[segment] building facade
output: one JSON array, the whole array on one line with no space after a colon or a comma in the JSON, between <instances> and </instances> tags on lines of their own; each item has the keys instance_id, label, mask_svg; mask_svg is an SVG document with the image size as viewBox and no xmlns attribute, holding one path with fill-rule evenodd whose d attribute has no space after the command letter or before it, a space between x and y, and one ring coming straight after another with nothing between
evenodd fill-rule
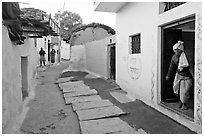
<instances>
[{"instance_id":1,"label":"building facade","mask_svg":"<svg viewBox=\"0 0 204 136\"><path fill-rule=\"evenodd\" d=\"M71 64L72 69L76 69L86 71L93 74L97 76L100 76L106 78L114 78L115 76L115 46L115 31L111 28L110 27L103 24L96 23L92 23L87 25L76 28L73 32L71 36L70 45L71 46L70 51L70 58L72 65Z\"/></svg>"},{"instance_id":2,"label":"building facade","mask_svg":"<svg viewBox=\"0 0 204 136\"><path fill-rule=\"evenodd\" d=\"M2 25L2 129L3 133L10 133L14 128L15 124L18 120L23 110L23 106L25 102L25 98L33 91L34 87L34 80L36 73L36 68L39 62L38 61L38 53L35 39L31 38L26 39L24 44L20 45L14 45L11 41L8 36L8 31L6 27Z\"/></svg>"},{"instance_id":3,"label":"building facade","mask_svg":"<svg viewBox=\"0 0 204 136\"><path fill-rule=\"evenodd\" d=\"M71 51L70 62L71 62L70 69L85 71L99 77L103 77L107 79L110 78L114 79L115 74L114 67L113 67L115 63L116 62L111 60L115 60L115 50L115 35L113 35L100 40L97 40L85 43L81 45L75 45L71 46L70 53Z\"/></svg>"},{"instance_id":4,"label":"building facade","mask_svg":"<svg viewBox=\"0 0 204 136\"><path fill-rule=\"evenodd\" d=\"M114 12L116 13L116 81L122 89L124 89L132 99L139 99L180 123L186 126L197 133L201 133L202 128L201 89L201 72L202 52L201 54L202 44L201 35L202 31L201 22L202 16L201 3L197 2L179 3L175 2L103 2L94 3L95 11ZM174 94L172 90L172 81L167 82L165 78L173 53L172 46L179 40L184 41L184 46L186 53L191 57L189 57L192 61L192 67L191 71L194 78L194 85L191 99L189 103L189 110L184 111L177 108Z\"/></svg>"},{"instance_id":5,"label":"building facade","mask_svg":"<svg viewBox=\"0 0 204 136\"><path fill-rule=\"evenodd\" d=\"M19 6L17 2L2 2L2 64L2 133L14 133L18 130L21 123L28 110L26 107L26 105L30 99L34 96L35 82L37 66L39 66L39 52L40 46L47 49L48 45L46 36L51 35L55 32L51 29L53 28L49 26L49 21L42 21L44 14L42 11L31 8L20 10ZM35 16L34 16L30 13L35 13Z\"/></svg>"}]
</instances>

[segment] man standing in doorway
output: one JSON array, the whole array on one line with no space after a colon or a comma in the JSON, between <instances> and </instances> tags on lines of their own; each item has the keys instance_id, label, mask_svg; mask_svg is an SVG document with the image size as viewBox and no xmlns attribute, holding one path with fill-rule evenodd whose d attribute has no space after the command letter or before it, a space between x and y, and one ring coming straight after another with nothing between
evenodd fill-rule
<instances>
[{"instance_id":1,"label":"man standing in doorway","mask_svg":"<svg viewBox=\"0 0 204 136\"><path fill-rule=\"evenodd\" d=\"M45 55L46 53L43 49L42 47L40 51L39 50L40 60L40 67L42 67L42 62L45 67Z\"/></svg>"}]
</instances>

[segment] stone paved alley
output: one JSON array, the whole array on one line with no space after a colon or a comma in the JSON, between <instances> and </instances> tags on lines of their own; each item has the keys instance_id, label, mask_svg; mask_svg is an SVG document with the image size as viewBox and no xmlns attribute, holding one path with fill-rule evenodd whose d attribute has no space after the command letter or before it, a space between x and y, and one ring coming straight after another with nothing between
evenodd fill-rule
<instances>
[{"instance_id":1,"label":"stone paved alley","mask_svg":"<svg viewBox=\"0 0 204 136\"><path fill-rule=\"evenodd\" d=\"M131 133L154 134L166 134L173 133L177 134L194 133L187 128L181 125L138 100L133 101L126 96L126 92L112 81L108 80L88 74L89 73L69 69L67 60L58 65L54 65L47 68L46 70L38 69L37 76L37 83L34 97L28 104L29 110L18 133L35 134L69 134L92 133L96 134L109 133L123 133L127 134Z\"/></svg>"}]
</instances>

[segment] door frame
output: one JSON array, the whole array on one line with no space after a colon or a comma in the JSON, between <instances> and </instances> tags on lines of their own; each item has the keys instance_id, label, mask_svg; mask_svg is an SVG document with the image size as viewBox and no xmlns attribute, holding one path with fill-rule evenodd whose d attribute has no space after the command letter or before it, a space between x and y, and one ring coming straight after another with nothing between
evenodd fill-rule
<instances>
[{"instance_id":1,"label":"door frame","mask_svg":"<svg viewBox=\"0 0 204 136\"><path fill-rule=\"evenodd\" d=\"M178 19L179 20L171 21L169 22L159 26L159 32L158 34L160 35L158 39L160 44L158 44L158 58L159 62L157 63L158 65L157 69L158 73L158 78L157 78L159 82L158 83L158 88L159 88L157 100L158 105L159 105L167 109L185 117L189 120L193 121L195 118L195 113L196 109L195 105L196 101L195 102L196 96L196 64L196 27L194 28L195 30L195 41L194 59L195 64L194 67L194 110L193 108L194 113L194 117L192 118L182 113L177 111L177 110L172 109L171 107L165 106L165 104L163 104L162 97L162 70L162 61L163 43L163 29L175 26L179 25L178 24L178 22L182 22L187 23L191 21L192 21L192 17L196 26L196 18L195 13L194 15L188 16L187 17Z\"/></svg>"},{"instance_id":2,"label":"door frame","mask_svg":"<svg viewBox=\"0 0 204 136\"><path fill-rule=\"evenodd\" d=\"M110 55L111 57L111 47L117 47L115 45L117 44L115 43L110 43L112 44L108 44L107 47L107 78L111 79L111 65L110 64L111 60L109 59L111 59ZM116 54L115 57L115 79L113 80L116 80ZM116 53L116 48L115 49L115 55Z\"/></svg>"}]
</instances>

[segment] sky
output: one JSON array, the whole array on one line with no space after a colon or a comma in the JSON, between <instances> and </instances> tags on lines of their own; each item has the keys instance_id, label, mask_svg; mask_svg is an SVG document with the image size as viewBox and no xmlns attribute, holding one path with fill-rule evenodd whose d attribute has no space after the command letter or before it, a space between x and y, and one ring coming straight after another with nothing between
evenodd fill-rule
<instances>
[{"instance_id":1,"label":"sky","mask_svg":"<svg viewBox=\"0 0 204 136\"><path fill-rule=\"evenodd\" d=\"M63 0L18 0L20 1L19 6L20 4L20 8L29 7L36 8L44 11L48 13L49 14L51 13L52 16L59 11L66 11L74 12L80 15L82 19L84 24L88 24L93 22L97 23L101 23L111 27L114 29L115 29L115 13L111 13L94 11L93 5L94 1L86 0Z\"/></svg>"}]
</instances>

